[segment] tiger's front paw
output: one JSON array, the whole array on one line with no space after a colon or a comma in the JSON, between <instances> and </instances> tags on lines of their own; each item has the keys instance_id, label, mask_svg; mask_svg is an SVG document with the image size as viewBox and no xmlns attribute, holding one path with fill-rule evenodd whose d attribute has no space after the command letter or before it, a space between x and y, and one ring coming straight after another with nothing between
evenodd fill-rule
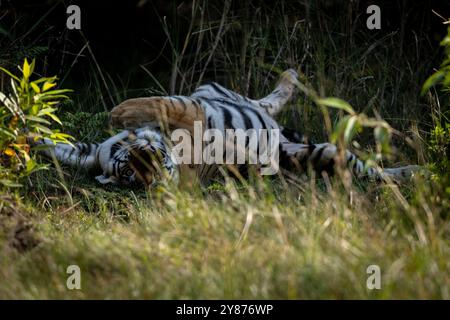
<instances>
[{"instance_id":1,"label":"tiger's front paw","mask_svg":"<svg viewBox=\"0 0 450 320\"><path fill-rule=\"evenodd\" d=\"M118 183L117 178L116 178L112 176L107 177L104 175L100 175L95 177L96 180L103 185L108 184L116 184Z\"/></svg>"}]
</instances>

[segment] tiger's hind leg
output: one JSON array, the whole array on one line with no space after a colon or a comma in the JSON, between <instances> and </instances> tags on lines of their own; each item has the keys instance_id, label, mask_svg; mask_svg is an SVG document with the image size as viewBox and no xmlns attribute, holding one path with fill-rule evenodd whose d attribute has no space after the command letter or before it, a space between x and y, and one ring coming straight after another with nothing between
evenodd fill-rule
<instances>
[{"instance_id":1,"label":"tiger's hind leg","mask_svg":"<svg viewBox=\"0 0 450 320\"><path fill-rule=\"evenodd\" d=\"M126 100L113 108L111 112L111 123L114 128L129 129L135 129L143 127L158 128L163 130L169 129L169 131L177 129L186 129L193 134L194 130L194 123L197 121L204 123L205 116L202 106L196 100L189 97L179 96L169 96L165 97L136 98Z\"/></svg>"},{"instance_id":2,"label":"tiger's hind leg","mask_svg":"<svg viewBox=\"0 0 450 320\"><path fill-rule=\"evenodd\" d=\"M253 100L253 102L266 111L272 116L276 116L283 108L289 100L291 100L296 90L296 83L298 80L298 73L293 69L288 69L282 73L278 85L272 93L265 97L259 100ZM306 144L310 143L310 139L297 131L289 128L281 127L281 133L286 139L293 143L301 143Z\"/></svg>"},{"instance_id":3,"label":"tiger's hind leg","mask_svg":"<svg viewBox=\"0 0 450 320\"><path fill-rule=\"evenodd\" d=\"M336 146L330 143L312 144L304 144L286 143L281 145L281 166L290 169L295 169L306 172L310 166L316 172L320 173L325 172L330 175L334 174L337 158L338 160L338 150ZM412 165L396 168L389 168L379 169L371 167L365 168L364 163L351 152L346 150L344 156L345 165L352 173L357 178L362 178L366 177L380 182L383 181L387 182L392 181L399 183L409 181L413 175L422 169L420 166Z\"/></svg>"},{"instance_id":4,"label":"tiger's hind leg","mask_svg":"<svg viewBox=\"0 0 450 320\"><path fill-rule=\"evenodd\" d=\"M274 116L280 112L284 106L292 97L295 91L296 87L296 83L298 80L298 73L293 69L288 69L282 73L278 84L274 91L267 96L259 100L255 101L258 105L264 109L272 116Z\"/></svg>"}]
</instances>

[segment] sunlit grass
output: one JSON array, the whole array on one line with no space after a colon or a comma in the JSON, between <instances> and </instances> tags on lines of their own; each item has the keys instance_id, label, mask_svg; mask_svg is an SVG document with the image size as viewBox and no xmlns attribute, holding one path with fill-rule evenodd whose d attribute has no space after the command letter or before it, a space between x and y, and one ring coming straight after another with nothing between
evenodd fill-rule
<instances>
[{"instance_id":1,"label":"sunlit grass","mask_svg":"<svg viewBox=\"0 0 450 320\"><path fill-rule=\"evenodd\" d=\"M258 188L237 187L233 183L219 191L203 192L162 189L149 195L142 193L107 191L91 187L90 195L75 194L72 200L60 196L48 201L52 209L30 208L33 235L40 243L22 253L11 247L11 234L2 237L0 272L3 279L0 291L1 298L173 298L202 299L217 298L289 298L449 298L448 229L447 213L438 211L433 204L434 199L427 199L407 210L416 210L414 217L394 201L393 186L377 187L369 186L369 194L353 187L351 195L341 190L338 183L332 183L333 189L327 191L306 182L303 191L293 188L285 189L274 181L275 187L263 184ZM82 289L71 291L66 288L66 267L75 264L81 268ZM382 272L381 290L367 290L367 267L373 264L379 265ZM436 214L432 222L426 213L426 205Z\"/></svg>"}]
</instances>

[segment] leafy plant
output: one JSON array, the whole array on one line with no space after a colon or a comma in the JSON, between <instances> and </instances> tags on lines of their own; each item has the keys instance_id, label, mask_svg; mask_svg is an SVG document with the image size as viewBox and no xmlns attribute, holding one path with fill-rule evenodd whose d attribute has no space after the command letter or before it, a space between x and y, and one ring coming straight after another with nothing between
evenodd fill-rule
<instances>
[{"instance_id":1,"label":"leafy plant","mask_svg":"<svg viewBox=\"0 0 450 320\"><path fill-rule=\"evenodd\" d=\"M376 153L365 156L366 160L365 167L376 166L382 158L382 156L389 156L392 152L390 143L392 134L397 132L383 119L369 117L364 113L357 113L349 103L339 98L333 97L327 97L323 98L309 85L303 76L302 82L296 82L297 87L311 99L315 104L321 108L325 119L325 124L330 135L331 142L337 144L343 154L345 149L352 144L354 137L365 128L369 128L373 129L374 136L376 144ZM339 110L345 113L339 120L333 129L331 123L327 107Z\"/></svg>"},{"instance_id":2,"label":"leafy plant","mask_svg":"<svg viewBox=\"0 0 450 320\"><path fill-rule=\"evenodd\" d=\"M445 122L442 126L439 122L432 131L431 136L429 142L429 148L431 159L430 168L434 174L434 178L442 183L445 189L445 192L450 196L450 122Z\"/></svg>"},{"instance_id":3,"label":"leafy plant","mask_svg":"<svg viewBox=\"0 0 450 320\"><path fill-rule=\"evenodd\" d=\"M445 51L445 57L443 62L438 70L432 75L427 79L423 86L422 90L422 94L424 94L432 87L439 84L442 85L443 91L450 91L450 28L449 26L447 35L441 42L441 46L443 46Z\"/></svg>"},{"instance_id":4,"label":"leafy plant","mask_svg":"<svg viewBox=\"0 0 450 320\"><path fill-rule=\"evenodd\" d=\"M34 59L30 65L26 58L20 69L22 75L18 76L0 66L0 68L10 79L10 93L0 92L0 186L7 187L19 187L21 179L46 166L37 164L30 153L31 147L29 140L47 138L55 142L68 142L71 136L49 127L54 123L62 124L56 114L58 103L70 99L65 95L72 90L64 89L55 89L57 77L42 77L32 81L31 79L35 66Z\"/></svg>"},{"instance_id":5,"label":"leafy plant","mask_svg":"<svg viewBox=\"0 0 450 320\"><path fill-rule=\"evenodd\" d=\"M436 180L440 181L444 187L447 194L450 196L450 122L446 114L450 113L450 105L447 104L444 108L441 113L433 117L434 121L434 124L429 141L429 149L432 161L429 168L434 172ZM427 79L422 88L422 94L425 94L432 86L440 85L443 92L450 92L450 28L449 26L447 36L441 42L441 46L443 46L445 51L445 56L444 61L436 72Z\"/></svg>"}]
</instances>

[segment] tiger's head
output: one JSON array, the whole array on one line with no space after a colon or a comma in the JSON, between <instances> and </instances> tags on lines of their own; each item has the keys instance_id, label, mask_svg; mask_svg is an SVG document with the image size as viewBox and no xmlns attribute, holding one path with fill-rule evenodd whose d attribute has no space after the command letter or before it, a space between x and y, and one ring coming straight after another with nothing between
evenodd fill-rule
<instances>
[{"instance_id":1,"label":"tiger's head","mask_svg":"<svg viewBox=\"0 0 450 320\"><path fill-rule=\"evenodd\" d=\"M108 177L101 176L95 177L101 184L111 183L127 185L140 184L151 187L163 181L178 180L178 167L171 154L169 144L165 140L162 134L157 131L147 128L141 128L136 130L125 139L118 144L117 150L111 150L112 156L108 165Z\"/></svg>"}]
</instances>

